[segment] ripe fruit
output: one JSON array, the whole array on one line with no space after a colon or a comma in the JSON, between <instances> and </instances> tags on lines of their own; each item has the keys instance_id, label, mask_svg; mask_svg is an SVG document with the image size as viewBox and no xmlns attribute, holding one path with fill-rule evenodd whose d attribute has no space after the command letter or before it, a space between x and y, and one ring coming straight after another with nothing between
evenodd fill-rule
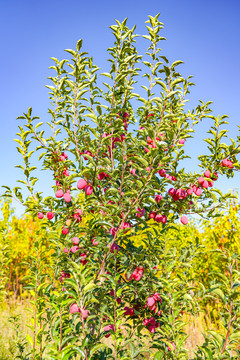
<instances>
[{"instance_id":1,"label":"ripe fruit","mask_svg":"<svg viewBox=\"0 0 240 360\"><path fill-rule=\"evenodd\" d=\"M147 305L149 308L151 310L156 312L157 308L156 300L152 297L148 297L147 301Z\"/></svg>"},{"instance_id":2,"label":"ripe fruit","mask_svg":"<svg viewBox=\"0 0 240 360\"><path fill-rule=\"evenodd\" d=\"M77 188L81 190L85 188L87 185L87 184L86 180L82 179L80 179L77 184Z\"/></svg>"},{"instance_id":3,"label":"ripe fruit","mask_svg":"<svg viewBox=\"0 0 240 360\"><path fill-rule=\"evenodd\" d=\"M124 309L125 311L126 312L122 315L126 315L127 317L127 315L132 316L134 316L135 311L134 313L134 308L124 307L123 311Z\"/></svg>"},{"instance_id":4,"label":"ripe fruit","mask_svg":"<svg viewBox=\"0 0 240 360\"><path fill-rule=\"evenodd\" d=\"M108 325L104 327L104 331L108 331L108 333L104 336L107 338L111 335L110 330L114 331L115 333L115 326L113 325Z\"/></svg>"},{"instance_id":5,"label":"ripe fruit","mask_svg":"<svg viewBox=\"0 0 240 360\"><path fill-rule=\"evenodd\" d=\"M76 303L75 303L71 305L70 308L70 313L72 314L81 312L80 311L80 309Z\"/></svg>"},{"instance_id":6,"label":"ripe fruit","mask_svg":"<svg viewBox=\"0 0 240 360\"><path fill-rule=\"evenodd\" d=\"M139 281L141 278L143 274L143 270L144 271L142 266L138 266L140 267L136 267L136 268L133 272L128 280L132 280L133 277L136 280L134 281ZM126 278L126 273L125 276Z\"/></svg>"},{"instance_id":7,"label":"ripe fruit","mask_svg":"<svg viewBox=\"0 0 240 360\"><path fill-rule=\"evenodd\" d=\"M132 175L133 174L135 176L137 176L136 171L136 169L134 168L130 171Z\"/></svg>"},{"instance_id":8,"label":"ripe fruit","mask_svg":"<svg viewBox=\"0 0 240 360\"><path fill-rule=\"evenodd\" d=\"M80 240L79 239L78 237L74 237L73 236L72 241L74 245L78 245Z\"/></svg>"},{"instance_id":9,"label":"ripe fruit","mask_svg":"<svg viewBox=\"0 0 240 360\"><path fill-rule=\"evenodd\" d=\"M107 173L103 172L102 172L98 174L98 180L102 180L106 177L110 177L109 176Z\"/></svg>"},{"instance_id":10,"label":"ripe fruit","mask_svg":"<svg viewBox=\"0 0 240 360\"><path fill-rule=\"evenodd\" d=\"M69 252L76 253L79 249L79 247L78 246L74 246L70 248L69 251Z\"/></svg>"},{"instance_id":11,"label":"ripe fruit","mask_svg":"<svg viewBox=\"0 0 240 360\"><path fill-rule=\"evenodd\" d=\"M80 260L80 261L84 266L87 262L87 258L86 260L87 255L85 253L81 253L83 254L80 254L81 259Z\"/></svg>"},{"instance_id":12,"label":"ripe fruit","mask_svg":"<svg viewBox=\"0 0 240 360\"><path fill-rule=\"evenodd\" d=\"M62 234L65 235L68 233L68 228L63 227L62 230Z\"/></svg>"},{"instance_id":13,"label":"ripe fruit","mask_svg":"<svg viewBox=\"0 0 240 360\"><path fill-rule=\"evenodd\" d=\"M188 222L188 218L186 216L182 216L180 220L181 220L182 224L186 225Z\"/></svg>"},{"instance_id":14,"label":"ripe fruit","mask_svg":"<svg viewBox=\"0 0 240 360\"><path fill-rule=\"evenodd\" d=\"M149 330L151 333L155 333L156 326L152 325L149 325Z\"/></svg>"},{"instance_id":15,"label":"ripe fruit","mask_svg":"<svg viewBox=\"0 0 240 360\"><path fill-rule=\"evenodd\" d=\"M67 158L68 160L68 155L64 152L63 151L62 155L66 161Z\"/></svg>"},{"instance_id":16,"label":"ripe fruit","mask_svg":"<svg viewBox=\"0 0 240 360\"><path fill-rule=\"evenodd\" d=\"M87 185L85 188L85 191L86 195L91 195L93 191L93 189L91 185Z\"/></svg>"},{"instance_id":17,"label":"ripe fruit","mask_svg":"<svg viewBox=\"0 0 240 360\"><path fill-rule=\"evenodd\" d=\"M98 240L97 242L95 238L94 238L92 239L91 240L92 244L95 246L99 244Z\"/></svg>"},{"instance_id":18,"label":"ripe fruit","mask_svg":"<svg viewBox=\"0 0 240 360\"><path fill-rule=\"evenodd\" d=\"M175 190L174 188L170 188L168 191L168 193L170 196L174 196L176 191Z\"/></svg>"},{"instance_id":19,"label":"ripe fruit","mask_svg":"<svg viewBox=\"0 0 240 360\"><path fill-rule=\"evenodd\" d=\"M39 212L37 215L37 216L39 219L43 219L44 215L43 213Z\"/></svg>"},{"instance_id":20,"label":"ripe fruit","mask_svg":"<svg viewBox=\"0 0 240 360\"><path fill-rule=\"evenodd\" d=\"M65 176L69 176L69 172L66 168L63 172L64 177Z\"/></svg>"},{"instance_id":21,"label":"ripe fruit","mask_svg":"<svg viewBox=\"0 0 240 360\"><path fill-rule=\"evenodd\" d=\"M162 222L163 218L164 217L160 214L157 214L155 217L155 221L159 223Z\"/></svg>"},{"instance_id":22,"label":"ripe fruit","mask_svg":"<svg viewBox=\"0 0 240 360\"><path fill-rule=\"evenodd\" d=\"M62 198L64 194L62 189L60 189L56 191L55 196L58 198Z\"/></svg>"},{"instance_id":23,"label":"ripe fruit","mask_svg":"<svg viewBox=\"0 0 240 360\"><path fill-rule=\"evenodd\" d=\"M202 192L201 188L197 187L196 187L195 191L194 191L197 196L201 196Z\"/></svg>"},{"instance_id":24,"label":"ripe fruit","mask_svg":"<svg viewBox=\"0 0 240 360\"><path fill-rule=\"evenodd\" d=\"M83 213L81 209L76 209L75 212L75 214L79 215L77 216L82 216Z\"/></svg>"},{"instance_id":25,"label":"ripe fruit","mask_svg":"<svg viewBox=\"0 0 240 360\"><path fill-rule=\"evenodd\" d=\"M78 223L81 221L82 211L81 209L76 209L74 215L73 213L73 217L77 222Z\"/></svg>"},{"instance_id":26,"label":"ripe fruit","mask_svg":"<svg viewBox=\"0 0 240 360\"><path fill-rule=\"evenodd\" d=\"M199 177L198 180L199 183L201 184L205 181L204 177Z\"/></svg>"},{"instance_id":27,"label":"ripe fruit","mask_svg":"<svg viewBox=\"0 0 240 360\"><path fill-rule=\"evenodd\" d=\"M119 251L119 246L114 242L111 247L110 252L113 253L118 253Z\"/></svg>"},{"instance_id":28,"label":"ripe fruit","mask_svg":"<svg viewBox=\"0 0 240 360\"><path fill-rule=\"evenodd\" d=\"M159 293L155 293L153 296L153 299L154 297L155 301L159 301L161 304L162 300Z\"/></svg>"},{"instance_id":29,"label":"ripe fruit","mask_svg":"<svg viewBox=\"0 0 240 360\"><path fill-rule=\"evenodd\" d=\"M156 213L152 211L149 213L149 218L152 219L154 219L156 215Z\"/></svg>"},{"instance_id":30,"label":"ripe fruit","mask_svg":"<svg viewBox=\"0 0 240 360\"><path fill-rule=\"evenodd\" d=\"M211 187L214 185L213 181L208 181L208 186Z\"/></svg>"},{"instance_id":31,"label":"ripe fruit","mask_svg":"<svg viewBox=\"0 0 240 360\"><path fill-rule=\"evenodd\" d=\"M83 320L86 320L88 316L88 310L84 309L81 311L80 309L80 311L82 315Z\"/></svg>"},{"instance_id":32,"label":"ripe fruit","mask_svg":"<svg viewBox=\"0 0 240 360\"><path fill-rule=\"evenodd\" d=\"M177 189L174 195L174 197L175 195L177 199L181 200L186 198L187 196L187 192L183 189Z\"/></svg>"},{"instance_id":33,"label":"ripe fruit","mask_svg":"<svg viewBox=\"0 0 240 360\"><path fill-rule=\"evenodd\" d=\"M155 200L158 204L163 198L162 195L158 194L155 196Z\"/></svg>"},{"instance_id":34,"label":"ripe fruit","mask_svg":"<svg viewBox=\"0 0 240 360\"><path fill-rule=\"evenodd\" d=\"M147 143L149 144L153 143L153 141L148 135L147 137Z\"/></svg>"},{"instance_id":35,"label":"ripe fruit","mask_svg":"<svg viewBox=\"0 0 240 360\"><path fill-rule=\"evenodd\" d=\"M50 220L54 217L54 213L52 212L47 212L47 216L48 220Z\"/></svg>"},{"instance_id":36,"label":"ripe fruit","mask_svg":"<svg viewBox=\"0 0 240 360\"><path fill-rule=\"evenodd\" d=\"M162 169L161 168L158 172L161 177L166 177L166 170Z\"/></svg>"},{"instance_id":37,"label":"ripe fruit","mask_svg":"<svg viewBox=\"0 0 240 360\"><path fill-rule=\"evenodd\" d=\"M231 161L228 159L224 159L223 161L222 159L221 166L231 168L233 168L233 164L232 161Z\"/></svg>"},{"instance_id":38,"label":"ripe fruit","mask_svg":"<svg viewBox=\"0 0 240 360\"><path fill-rule=\"evenodd\" d=\"M209 184L208 181L204 180L204 182L200 185L204 188L208 188Z\"/></svg>"},{"instance_id":39,"label":"ripe fruit","mask_svg":"<svg viewBox=\"0 0 240 360\"><path fill-rule=\"evenodd\" d=\"M145 212L145 210L143 207L142 209L139 207L138 206L136 215L138 218L142 218L140 217L144 216Z\"/></svg>"},{"instance_id":40,"label":"ripe fruit","mask_svg":"<svg viewBox=\"0 0 240 360\"><path fill-rule=\"evenodd\" d=\"M71 195L69 193L65 193L63 196L64 200L68 203L71 202Z\"/></svg>"},{"instance_id":41,"label":"ripe fruit","mask_svg":"<svg viewBox=\"0 0 240 360\"><path fill-rule=\"evenodd\" d=\"M167 222L167 218L164 214L162 217L162 223L165 224Z\"/></svg>"},{"instance_id":42,"label":"ripe fruit","mask_svg":"<svg viewBox=\"0 0 240 360\"><path fill-rule=\"evenodd\" d=\"M204 174L205 177L210 178L211 174L212 173L208 170L206 170Z\"/></svg>"}]
</instances>

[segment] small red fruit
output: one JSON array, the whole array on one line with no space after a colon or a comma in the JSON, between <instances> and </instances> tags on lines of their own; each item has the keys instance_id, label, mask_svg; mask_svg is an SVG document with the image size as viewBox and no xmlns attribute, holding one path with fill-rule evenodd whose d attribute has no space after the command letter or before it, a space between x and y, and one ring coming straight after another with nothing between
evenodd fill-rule
<instances>
[{"instance_id":1,"label":"small red fruit","mask_svg":"<svg viewBox=\"0 0 240 360\"><path fill-rule=\"evenodd\" d=\"M182 224L186 225L188 222L188 218L186 216L182 216L180 220L181 220Z\"/></svg>"},{"instance_id":2,"label":"small red fruit","mask_svg":"<svg viewBox=\"0 0 240 360\"><path fill-rule=\"evenodd\" d=\"M213 181L216 181L218 179L218 175L215 171L213 175L214 175L212 178Z\"/></svg>"},{"instance_id":3,"label":"small red fruit","mask_svg":"<svg viewBox=\"0 0 240 360\"><path fill-rule=\"evenodd\" d=\"M213 181L208 181L208 186L211 187L214 185Z\"/></svg>"},{"instance_id":4,"label":"small red fruit","mask_svg":"<svg viewBox=\"0 0 240 360\"><path fill-rule=\"evenodd\" d=\"M97 242L95 238L94 238L92 239L91 240L92 244L95 246L97 246L99 244L98 240Z\"/></svg>"},{"instance_id":5,"label":"small red fruit","mask_svg":"<svg viewBox=\"0 0 240 360\"><path fill-rule=\"evenodd\" d=\"M167 222L167 218L164 214L162 217L162 223L165 224Z\"/></svg>"},{"instance_id":6,"label":"small red fruit","mask_svg":"<svg viewBox=\"0 0 240 360\"><path fill-rule=\"evenodd\" d=\"M166 170L162 169L161 168L158 172L161 177L166 177Z\"/></svg>"},{"instance_id":7,"label":"small red fruit","mask_svg":"<svg viewBox=\"0 0 240 360\"><path fill-rule=\"evenodd\" d=\"M68 233L68 228L63 227L62 230L62 234L65 235Z\"/></svg>"},{"instance_id":8,"label":"small red fruit","mask_svg":"<svg viewBox=\"0 0 240 360\"><path fill-rule=\"evenodd\" d=\"M80 179L77 184L77 188L81 190L85 188L87 185L87 183L85 179Z\"/></svg>"},{"instance_id":9,"label":"small red fruit","mask_svg":"<svg viewBox=\"0 0 240 360\"><path fill-rule=\"evenodd\" d=\"M199 177L198 180L199 183L201 184L205 181L204 177Z\"/></svg>"},{"instance_id":10,"label":"small red fruit","mask_svg":"<svg viewBox=\"0 0 240 360\"><path fill-rule=\"evenodd\" d=\"M208 188L209 184L208 181L204 180L204 182L200 185L204 188Z\"/></svg>"},{"instance_id":11,"label":"small red fruit","mask_svg":"<svg viewBox=\"0 0 240 360\"><path fill-rule=\"evenodd\" d=\"M79 247L78 246L74 246L70 248L69 251L69 252L76 253L79 249Z\"/></svg>"},{"instance_id":12,"label":"small red fruit","mask_svg":"<svg viewBox=\"0 0 240 360\"><path fill-rule=\"evenodd\" d=\"M57 190L55 196L58 198L62 198L64 194L62 189L58 189L60 190Z\"/></svg>"},{"instance_id":13,"label":"small red fruit","mask_svg":"<svg viewBox=\"0 0 240 360\"><path fill-rule=\"evenodd\" d=\"M72 241L74 245L78 245L80 240L79 239L78 237L74 237L73 236Z\"/></svg>"},{"instance_id":14,"label":"small red fruit","mask_svg":"<svg viewBox=\"0 0 240 360\"><path fill-rule=\"evenodd\" d=\"M71 305L70 308L70 313L72 314L81 312L80 311L80 309L76 303L75 303Z\"/></svg>"},{"instance_id":15,"label":"small red fruit","mask_svg":"<svg viewBox=\"0 0 240 360\"><path fill-rule=\"evenodd\" d=\"M86 195L91 195L93 191L93 189L91 185L87 185L85 188L85 191Z\"/></svg>"},{"instance_id":16,"label":"small red fruit","mask_svg":"<svg viewBox=\"0 0 240 360\"><path fill-rule=\"evenodd\" d=\"M197 187L195 191L194 191L197 196L201 196L202 192L202 189L198 187Z\"/></svg>"},{"instance_id":17,"label":"small red fruit","mask_svg":"<svg viewBox=\"0 0 240 360\"><path fill-rule=\"evenodd\" d=\"M155 200L158 204L163 198L162 195L158 194L155 196Z\"/></svg>"},{"instance_id":18,"label":"small red fruit","mask_svg":"<svg viewBox=\"0 0 240 360\"><path fill-rule=\"evenodd\" d=\"M204 174L205 177L210 178L211 174L212 173L208 170L206 170Z\"/></svg>"},{"instance_id":19,"label":"small red fruit","mask_svg":"<svg viewBox=\"0 0 240 360\"><path fill-rule=\"evenodd\" d=\"M48 220L50 220L54 217L54 213L52 212L48 212L47 215Z\"/></svg>"},{"instance_id":20,"label":"small red fruit","mask_svg":"<svg viewBox=\"0 0 240 360\"><path fill-rule=\"evenodd\" d=\"M152 219L154 219L156 215L156 213L152 211L149 213L149 218Z\"/></svg>"},{"instance_id":21,"label":"small red fruit","mask_svg":"<svg viewBox=\"0 0 240 360\"><path fill-rule=\"evenodd\" d=\"M174 188L170 188L168 191L168 193L170 196L174 196L176 191L175 190Z\"/></svg>"},{"instance_id":22,"label":"small red fruit","mask_svg":"<svg viewBox=\"0 0 240 360\"><path fill-rule=\"evenodd\" d=\"M164 217L160 214L157 214L155 217L155 221L159 223L162 222L163 218Z\"/></svg>"},{"instance_id":23,"label":"small red fruit","mask_svg":"<svg viewBox=\"0 0 240 360\"><path fill-rule=\"evenodd\" d=\"M64 200L68 203L71 202L71 195L69 193L65 193L63 196Z\"/></svg>"},{"instance_id":24,"label":"small red fruit","mask_svg":"<svg viewBox=\"0 0 240 360\"><path fill-rule=\"evenodd\" d=\"M192 195L193 194L193 190L194 189L191 188L187 189L187 193L188 195Z\"/></svg>"}]
</instances>

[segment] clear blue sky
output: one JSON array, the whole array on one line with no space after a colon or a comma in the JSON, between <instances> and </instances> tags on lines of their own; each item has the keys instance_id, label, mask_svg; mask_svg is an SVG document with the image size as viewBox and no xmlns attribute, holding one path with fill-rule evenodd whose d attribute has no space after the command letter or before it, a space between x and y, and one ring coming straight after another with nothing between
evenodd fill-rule
<instances>
[{"instance_id":1,"label":"clear blue sky","mask_svg":"<svg viewBox=\"0 0 240 360\"><path fill-rule=\"evenodd\" d=\"M226 114L230 115L229 134L235 138L240 118L239 112L240 54L239 40L240 36L239 18L240 10L240 0L222 0L158 0L136 1L130 0L112 1L106 0L98 1L94 0L90 1L72 0L68 2L60 0L39 1L27 0L0 0L1 19L0 24L1 54L0 58L1 78L0 96L1 108L1 137L0 148L1 160L0 185L16 186L16 179L22 176L21 171L13 167L21 161L13 142L18 124L15 119L31 106L34 114L40 116L42 120L46 119L48 104L47 77L51 75L49 67L52 63L49 57L65 58L65 48L74 48L78 39L83 38L84 49L92 55L96 64L107 71L107 48L112 45L113 37L108 26L113 25L115 17L121 21L128 16L130 26L137 25L137 33L145 33L145 22L148 15L155 15L160 12L160 20L166 25L162 34L168 38L162 45L165 55L172 61L180 59L185 62L180 71L185 75L193 75L196 86L192 89L190 106L197 104L198 98L204 101L213 100L214 114ZM199 134L196 139L188 141L185 148L196 156L205 150L200 140L204 137L209 124L205 122L199 126ZM224 191L230 188L238 188L240 177L237 173L235 178L231 180L225 178L219 179L218 186ZM38 188L43 190L48 188L44 173ZM24 210L17 206L17 213L21 214ZM193 166L197 163L193 159Z\"/></svg>"}]
</instances>

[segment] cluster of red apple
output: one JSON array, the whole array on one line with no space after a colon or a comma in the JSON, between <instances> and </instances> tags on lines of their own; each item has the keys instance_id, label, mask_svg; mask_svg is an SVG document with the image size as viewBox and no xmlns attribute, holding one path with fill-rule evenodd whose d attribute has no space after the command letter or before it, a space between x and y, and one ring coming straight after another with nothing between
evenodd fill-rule
<instances>
[{"instance_id":1,"label":"cluster of red apple","mask_svg":"<svg viewBox=\"0 0 240 360\"><path fill-rule=\"evenodd\" d=\"M72 314L76 313L80 313L82 317L83 320L86 320L88 316L89 315L88 310L84 309L84 308L82 309L79 307L78 306L76 303L73 303L70 307L70 313Z\"/></svg>"},{"instance_id":2,"label":"cluster of red apple","mask_svg":"<svg viewBox=\"0 0 240 360\"><path fill-rule=\"evenodd\" d=\"M233 167L233 162L226 158L223 160L222 159L221 166L230 168L231 170L234 166Z\"/></svg>"}]
</instances>

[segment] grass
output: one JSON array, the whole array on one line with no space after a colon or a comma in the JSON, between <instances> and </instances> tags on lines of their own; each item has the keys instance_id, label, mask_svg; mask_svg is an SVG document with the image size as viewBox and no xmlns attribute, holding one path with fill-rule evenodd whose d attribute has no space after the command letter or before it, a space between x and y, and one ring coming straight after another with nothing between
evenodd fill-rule
<instances>
[{"instance_id":1,"label":"grass","mask_svg":"<svg viewBox=\"0 0 240 360\"><path fill-rule=\"evenodd\" d=\"M1 302L0 315L0 360L11 360L15 359L20 353L18 347L18 343L23 345L26 341L25 339L27 335L31 333L30 329L28 327L31 323L31 314L28 310L30 306L29 301L25 300L15 300L10 298L7 302L5 300L2 304ZM31 348L30 344L25 343L24 348L24 353L27 353Z\"/></svg>"}]
</instances>

